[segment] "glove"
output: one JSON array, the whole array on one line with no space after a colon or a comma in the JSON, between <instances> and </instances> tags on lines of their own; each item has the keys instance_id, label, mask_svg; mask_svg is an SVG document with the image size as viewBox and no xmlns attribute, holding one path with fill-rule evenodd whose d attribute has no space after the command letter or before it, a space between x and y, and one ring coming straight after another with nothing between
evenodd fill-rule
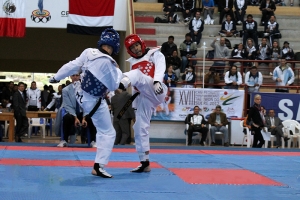
<instances>
[{"instance_id":1,"label":"glove","mask_svg":"<svg viewBox=\"0 0 300 200\"><path fill-rule=\"evenodd\" d=\"M49 83L59 83L61 81L57 81L54 77L52 77L49 79Z\"/></svg>"},{"instance_id":2,"label":"glove","mask_svg":"<svg viewBox=\"0 0 300 200\"><path fill-rule=\"evenodd\" d=\"M163 89L161 83L158 81L154 81L154 85L153 88L154 86L154 91L156 95L162 94L163 93Z\"/></svg>"}]
</instances>

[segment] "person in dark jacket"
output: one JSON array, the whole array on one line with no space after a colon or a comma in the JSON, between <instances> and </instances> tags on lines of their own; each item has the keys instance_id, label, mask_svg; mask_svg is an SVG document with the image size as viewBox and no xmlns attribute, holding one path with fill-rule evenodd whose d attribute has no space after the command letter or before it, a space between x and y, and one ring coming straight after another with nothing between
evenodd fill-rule
<instances>
[{"instance_id":1,"label":"person in dark jacket","mask_svg":"<svg viewBox=\"0 0 300 200\"><path fill-rule=\"evenodd\" d=\"M185 23L188 23L195 8L195 0L182 0L182 10L183 18Z\"/></svg>"},{"instance_id":2,"label":"person in dark jacket","mask_svg":"<svg viewBox=\"0 0 300 200\"><path fill-rule=\"evenodd\" d=\"M174 35L173 37L172 35L168 37L168 41L163 43L161 49L161 53L163 53L167 61L167 58L171 56L173 52L174 51L176 50L177 52L177 46L174 42Z\"/></svg>"},{"instance_id":3,"label":"person in dark jacket","mask_svg":"<svg viewBox=\"0 0 300 200\"><path fill-rule=\"evenodd\" d=\"M258 45L258 41L257 28L257 23L254 19L253 21L253 17L250 13L248 16L247 14L247 21L246 19L243 23L243 45L246 45L246 40L247 42L248 38L252 38L254 41L254 45Z\"/></svg>"},{"instance_id":4,"label":"person in dark jacket","mask_svg":"<svg viewBox=\"0 0 300 200\"><path fill-rule=\"evenodd\" d=\"M222 23L221 30L219 33L222 37L229 37L236 36L238 32L236 29L236 25L234 21L232 20L230 15L228 13L226 16L226 20Z\"/></svg>"},{"instance_id":5,"label":"person in dark jacket","mask_svg":"<svg viewBox=\"0 0 300 200\"><path fill-rule=\"evenodd\" d=\"M179 56L178 57L178 53L177 50L174 50L172 54L173 55L167 58L167 63L166 61L167 66L170 65L172 65L174 72L178 78L179 76L180 78L180 74L181 66L182 62Z\"/></svg>"},{"instance_id":6,"label":"person in dark jacket","mask_svg":"<svg viewBox=\"0 0 300 200\"><path fill-rule=\"evenodd\" d=\"M193 85L196 81L196 75L194 71L194 67L192 66L188 66L188 68L186 68L185 72L182 76L182 81L185 81L186 83L186 85L182 85L182 87L187 88L192 88L195 86Z\"/></svg>"},{"instance_id":7,"label":"person in dark jacket","mask_svg":"<svg viewBox=\"0 0 300 200\"><path fill-rule=\"evenodd\" d=\"M234 1L234 4L235 12L234 12L236 17L236 21L238 25L241 25L243 23L245 14L246 12L247 6L247 2L248 4L247 0L238 0Z\"/></svg>"},{"instance_id":8,"label":"person in dark jacket","mask_svg":"<svg viewBox=\"0 0 300 200\"><path fill-rule=\"evenodd\" d=\"M176 1L174 0L164 0L163 9L163 10L165 13L165 17L167 18L168 22L172 22L175 9L175 5Z\"/></svg>"},{"instance_id":9,"label":"person in dark jacket","mask_svg":"<svg viewBox=\"0 0 300 200\"><path fill-rule=\"evenodd\" d=\"M233 10L233 0L219 0L218 6L220 14L219 23L221 26L224 16L225 16L229 14L231 17L231 19L234 19Z\"/></svg>"},{"instance_id":10,"label":"person in dark jacket","mask_svg":"<svg viewBox=\"0 0 300 200\"><path fill-rule=\"evenodd\" d=\"M246 59L247 55L245 54L247 54L242 43L240 43L239 45L238 43L237 49L236 47L233 51L232 49L231 55L231 59L237 59L237 61L231 61L229 63L230 66L233 66L235 62L238 62L239 59Z\"/></svg>"},{"instance_id":11,"label":"person in dark jacket","mask_svg":"<svg viewBox=\"0 0 300 200\"><path fill-rule=\"evenodd\" d=\"M164 82L167 87L176 87L176 82L178 81L178 77L176 75L173 71L173 66L170 64L169 63L167 71L164 76Z\"/></svg>"},{"instance_id":12,"label":"person in dark jacket","mask_svg":"<svg viewBox=\"0 0 300 200\"><path fill-rule=\"evenodd\" d=\"M199 17L201 17L201 13L200 11L196 11L195 16L190 22L189 24L189 28L193 43L194 42L196 42L197 46L199 44L202 37L202 32L204 28L204 21Z\"/></svg>"},{"instance_id":13,"label":"person in dark jacket","mask_svg":"<svg viewBox=\"0 0 300 200\"><path fill-rule=\"evenodd\" d=\"M18 91L16 91L13 95L13 99L12 97L13 102L14 116L16 120L15 142L22 142L21 136L28 133L28 128L29 124L28 123L28 119L26 116L26 101L25 97L24 92L25 87L23 82L19 82L18 85Z\"/></svg>"},{"instance_id":14,"label":"person in dark jacket","mask_svg":"<svg viewBox=\"0 0 300 200\"><path fill-rule=\"evenodd\" d=\"M274 11L276 10L276 6L274 2L272 1L274 0L263 0L261 3L260 8L258 8L262 11L261 24L263 26L264 26L270 18L270 16L274 15Z\"/></svg>"},{"instance_id":15,"label":"person in dark jacket","mask_svg":"<svg viewBox=\"0 0 300 200\"><path fill-rule=\"evenodd\" d=\"M248 119L247 117L248 122L247 123L251 125L251 134L254 135L254 138L252 147L255 148L261 148L264 144L265 142L261 132L261 129L263 129L265 125L265 118L262 111L261 106L261 96L258 94L254 96L254 104L249 110Z\"/></svg>"},{"instance_id":16,"label":"person in dark jacket","mask_svg":"<svg viewBox=\"0 0 300 200\"><path fill-rule=\"evenodd\" d=\"M197 106L195 106L194 109L194 113L187 116L185 120L185 124L189 124L189 127L187 131L188 137L188 145L190 146L192 143L192 135L194 131L198 131L202 133L201 142L200 140L200 145L203 146L207 136L208 129L206 126L207 122L202 114L198 113L200 112L200 108Z\"/></svg>"},{"instance_id":17,"label":"person in dark jacket","mask_svg":"<svg viewBox=\"0 0 300 200\"><path fill-rule=\"evenodd\" d=\"M183 73L188 65L189 60L187 59L192 58L196 58L197 50L197 46L191 39L191 34L189 33L188 32L185 36L185 40L180 45L180 47L179 47L182 60L181 72ZM191 63L194 67L195 66L197 62L195 59L194 61L190 61L190 65Z\"/></svg>"},{"instance_id":18,"label":"person in dark jacket","mask_svg":"<svg viewBox=\"0 0 300 200\"><path fill-rule=\"evenodd\" d=\"M279 38L280 33L279 29L279 25L276 21L276 18L273 14L270 18L270 19L265 25L264 31L269 37L269 41L271 48L274 40L274 38Z\"/></svg>"}]
</instances>

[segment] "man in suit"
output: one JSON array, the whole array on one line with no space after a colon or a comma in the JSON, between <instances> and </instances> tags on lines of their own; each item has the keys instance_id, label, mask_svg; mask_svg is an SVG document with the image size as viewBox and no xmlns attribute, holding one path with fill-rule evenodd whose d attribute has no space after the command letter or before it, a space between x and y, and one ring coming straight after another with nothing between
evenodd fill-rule
<instances>
[{"instance_id":1,"label":"man in suit","mask_svg":"<svg viewBox=\"0 0 300 200\"><path fill-rule=\"evenodd\" d=\"M185 124L189 124L188 133L188 146L190 146L192 142L192 136L193 132L200 132L202 133L202 137L200 143L201 146L204 146L204 141L206 140L208 129L206 126L207 121L206 123L204 116L200 114L199 115L200 109L198 106L195 106L194 109L194 113L187 116L185 120Z\"/></svg>"},{"instance_id":2,"label":"man in suit","mask_svg":"<svg viewBox=\"0 0 300 200\"><path fill-rule=\"evenodd\" d=\"M229 147L229 143L228 130L226 126L228 123L227 118L225 113L221 112L221 106L219 105L217 105L215 109L215 112L211 113L209 117L208 122L211 126L210 132L211 136L211 142L212 140L211 146L214 146L215 144L215 132L222 132L224 136L224 145L225 147Z\"/></svg>"},{"instance_id":3,"label":"man in suit","mask_svg":"<svg viewBox=\"0 0 300 200\"><path fill-rule=\"evenodd\" d=\"M218 7L220 14L219 24L221 25L223 20L224 16L229 14L231 17L231 19L234 19L233 10L233 0L219 0Z\"/></svg>"},{"instance_id":4,"label":"man in suit","mask_svg":"<svg viewBox=\"0 0 300 200\"><path fill-rule=\"evenodd\" d=\"M28 130L28 126L29 126L28 122L28 118L26 116L26 100L24 94L24 92L25 86L23 82L19 82L18 85L18 91L16 91L13 95L13 100L14 116L16 120L16 125L15 142L22 142L21 137L23 134L27 134Z\"/></svg>"},{"instance_id":5,"label":"man in suit","mask_svg":"<svg viewBox=\"0 0 300 200\"><path fill-rule=\"evenodd\" d=\"M278 117L275 117L275 111L272 109L269 110L269 115L270 116L266 117L266 127L267 127L269 132L271 132L271 134L276 136L277 149L278 148L281 146L281 138L283 137L285 142L286 141L290 139L288 137L284 137L282 129L283 127L283 125L281 121Z\"/></svg>"},{"instance_id":6,"label":"man in suit","mask_svg":"<svg viewBox=\"0 0 300 200\"><path fill-rule=\"evenodd\" d=\"M130 99L131 95L127 92L120 89L115 90L115 94L111 99L111 110L113 113L113 125L116 131L116 137L115 141L115 145L121 144L119 145L125 145L127 140L130 135L130 121L127 119L133 119L134 122L135 120L135 115L132 106L129 107L120 120L117 117L119 113L128 100Z\"/></svg>"},{"instance_id":7,"label":"man in suit","mask_svg":"<svg viewBox=\"0 0 300 200\"><path fill-rule=\"evenodd\" d=\"M97 147L96 146L95 140L96 130L90 118L87 118L83 117L82 109L80 107L76 100L75 94L75 90L76 84L80 84L79 80L80 76L79 74L74 74L70 76L72 83L70 84L62 90L62 108L66 109L66 113L63 117L63 127L64 137L62 141L56 146L61 147L66 147L67 145L69 136L74 138L76 130L74 128L74 124L77 128L81 124L82 124L82 143L85 143L85 137L83 137L84 134L85 136L87 126L89 127L91 136L91 144L93 147Z\"/></svg>"}]
</instances>

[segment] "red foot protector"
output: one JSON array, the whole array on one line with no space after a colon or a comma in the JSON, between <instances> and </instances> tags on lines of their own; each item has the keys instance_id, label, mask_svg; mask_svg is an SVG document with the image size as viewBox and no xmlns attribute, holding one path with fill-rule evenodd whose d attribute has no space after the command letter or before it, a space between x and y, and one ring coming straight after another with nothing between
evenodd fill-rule
<instances>
[{"instance_id":1,"label":"red foot protector","mask_svg":"<svg viewBox=\"0 0 300 200\"><path fill-rule=\"evenodd\" d=\"M178 169L172 168L174 169L169 169L178 176L184 181L190 184L210 184L243 185L264 185L280 186L284 185L280 183L266 177L253 172L248 170L232 169Z\"/></svg>"}]
</instances>

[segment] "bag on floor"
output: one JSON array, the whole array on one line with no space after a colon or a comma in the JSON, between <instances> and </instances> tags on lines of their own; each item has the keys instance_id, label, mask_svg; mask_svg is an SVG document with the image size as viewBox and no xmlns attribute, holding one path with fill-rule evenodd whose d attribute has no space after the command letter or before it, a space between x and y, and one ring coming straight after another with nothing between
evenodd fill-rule
<instances>
[{"instance_id":1,"label":"bag on floor","mask_svg":"<svg viewBox=\"0 0 300 200\"><path fill-rule=\"evenodd\" d=\"M225 43L227 47L227 48L232 49L230 39L229 41L226 37L225 39Z\"/></svg>"},{"instance_id":2,"label":"bag on floor","mask_svg":"<svg viewBox=\"0 0 300 200\"><path fill-rule=\"evenodd\" d=\"M179 23L180 19L180 18L177 13L174 13L173 17L171 18L173 18L172 22L175 23Z\"/></svg>"},{"instance_id":3,"label":"bag on floor","mask_svg":"<svg viewBox=\"0 0 300 200\"><path fill-rule=\"evenodd\" d=\"M258 31L257 34L258 39L259 38L263 38L264 37L264 33L266 32L263 31Z\"/></svg>"},{"instance_id":4,"label":"bag on floor","mask_svg":"<svg viewBox=\"0 0 300 200\"><path fill-rule=\"evenodd\" d=\"M209 50L206 55L206 58L209 59L213 59L214 57L214 50Z\"/></svg>"},{"instance_id":5,"label":"bag on floor","mask_svg":"<svg viewBox=\"0 0 300 200\"><path fill-rule=\"evenodd\" d=\"M168 20L167 19L163 19L159 17L157 17L154 19L154 23L168 23Z\"/></svg>"}]
</instances>

